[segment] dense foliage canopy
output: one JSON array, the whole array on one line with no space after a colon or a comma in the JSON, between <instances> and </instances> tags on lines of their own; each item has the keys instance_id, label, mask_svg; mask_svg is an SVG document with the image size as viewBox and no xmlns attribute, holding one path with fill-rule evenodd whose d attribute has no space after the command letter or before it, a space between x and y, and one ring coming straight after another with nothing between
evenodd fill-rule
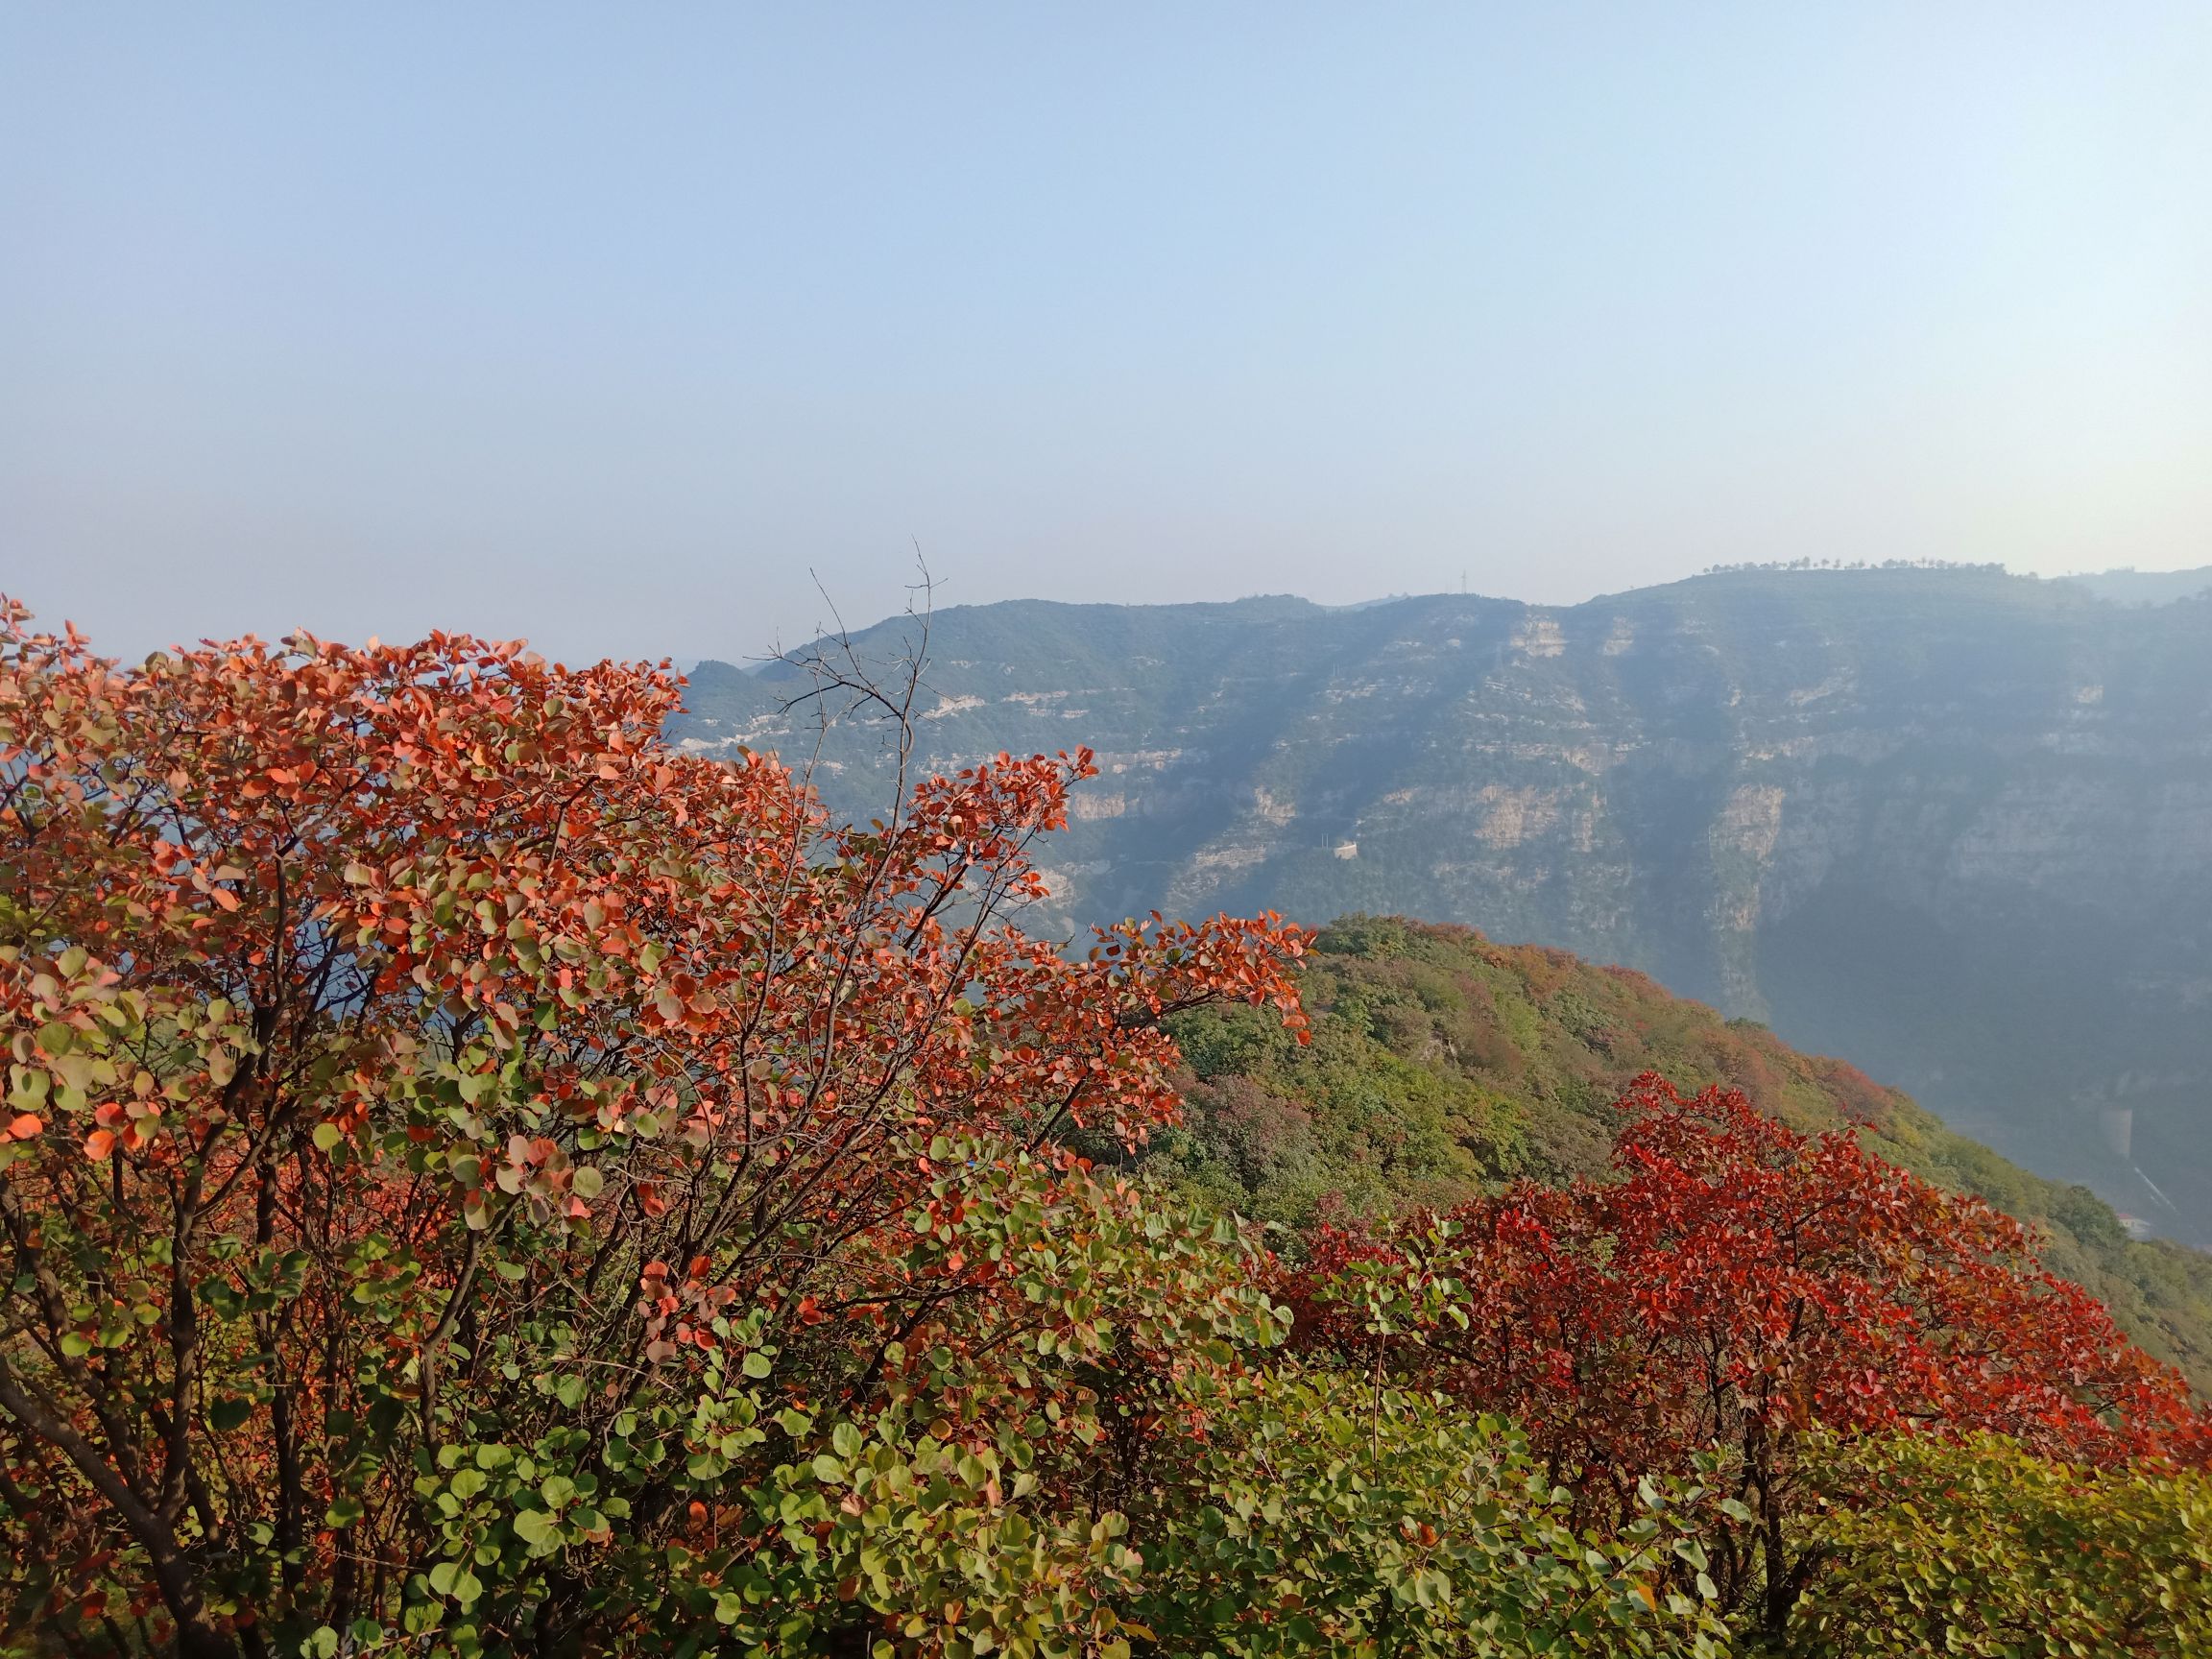
<instances>
[{"instance_id":1,"label":"dense foliage canopy","mask_svg":"<svg viewBox=\"0 0 2212 1659\"><path fill-rule=\"evenodd\" d=\"M2125 1343L2085 1296L2035 1272L2008 1223L1878 1163L1846 1135L1808 1142L1727 1095L1684 1102L1652 1079L1628 1104L1620 1181L1484 1195L1476 1207L1267 1234L1145 1148L1181 1143L1181 1024L1241 1004L1297 1045L1305 933L1274 919L1125 923L1071 956L1019 926L1044 890L1030 850L1060 824L1091 757L998 757L950 775L904 776L883 820L847 827L773 757L695 757L662 740L679 684L649 667L565 668L465 637L349 650L311 639L203 647L123 668L0 612L0 1014L10 1047L0 1160L0 1528L7 1646L88 1654L1142 1654L1716 1653L1763 1570L1738 1542L1792 1493L1790 1619L1739 1622L1852 1652L1854 1621L1933 1617L1915 1589L1832 1560L1879 1561L1898 1491L1939 1479L1918 1437L1997 1430L1974 1502L2019 1520L1994 1556L2028 1573L2056 1515L2099 1546L2134 1597L2187 1596L2212 1551L2183 1475L2203 1445L2178 1381ZM2074 1508L2056 1458L2115 1456L2127 1469ZM841 687L887 709L902 756L912 688ZM1850 1345L1879 1339L1877 1387Z\"/></svg>"}]
</instances>

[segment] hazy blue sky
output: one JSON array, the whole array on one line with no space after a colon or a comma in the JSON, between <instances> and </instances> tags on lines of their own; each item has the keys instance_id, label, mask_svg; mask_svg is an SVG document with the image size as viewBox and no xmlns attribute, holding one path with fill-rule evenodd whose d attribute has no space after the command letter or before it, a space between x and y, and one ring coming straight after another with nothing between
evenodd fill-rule
<instances>
[{"instance_id":1,"label":"hazy blue sky","mask_svg":"<svg viewBox=\"0 0 2212 1659\"><path fill-rule=\"evenodd\" d=\"M2043 570L2212 561L2212 4L1285 5L8 6L0 10L0 586L129 653L180 637L305 625L346 638L447 625L531 637L555 653L746 654L816 621L810 565L855 622L893 609L918 540L954 603L1018 595L1160 600L1293 590L1327 601L1454 587L1559 601L1748 557L1949 555Z\"/></svg>"}]
</instances>

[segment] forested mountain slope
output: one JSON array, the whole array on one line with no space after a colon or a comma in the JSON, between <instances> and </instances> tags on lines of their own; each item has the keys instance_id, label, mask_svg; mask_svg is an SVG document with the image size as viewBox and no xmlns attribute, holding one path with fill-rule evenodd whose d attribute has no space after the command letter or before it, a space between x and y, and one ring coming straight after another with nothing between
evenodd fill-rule
<instances>
[{"instance_id":1,"label":"forested mountain slope","mask_svg":"<svg viewBox=\"0 0 2212 1659\"><path fill-rule=\"evenodd\" d=\"M1658 1070L1686 1091L1718 1082L1743 1088L1759 1107L1808 1132L1852 1123L1877 1155L1945 1186L1974 1192L2043 1233L2045 1264L2104 1299L2140 1342L2182 1366L2200 1392L2212 1393L2212 1258L2170 1243L2128 1241L2109 1207L2086 1190L2045 1182L1946 1128L1906 1095L1876 1084L1848 1063L1796 1052L1765 1028L1671 996L1637 972L1589 965L1555 950L1495 945L1472 929L1353 916L1325 928L1300 977L1313 1040L1304 1047L1263 1018L1241 1010L1185 1017L1175 1030L1189 1064L1187 1122L1154 1146L1150 1158L1217 1203L1268 1219L1301 1225L1333 1200L1362 1212L1455 1203L1504 1177L1550 1179L1603 1172L1617 1125L1612 1102L1638 1072Z\"/></svg>"},{"instance_id":2,"label":"forested mountain slope","mask_svg":"<svg viewBox=\"0 0 2212 1659\"><path fill-rule=\"evenodd\" d=\"M2087 1182L2167 1236L2212 1242L2212 598L2124 608L2072 587L1973 570L1737 571L1556 609L1449 594L1334 612L1288 598L1219 606L1081 607L1027 602L944 611L932 622L917 763L943 771L990 753L1093 745L1104 774L1075 797L1076 824L1048 852L1061 920L1275 907L1310 923L1350 910L1419 914L1633 965L1665 984L1908 1088L1955 1127L2054 1177ZM694 676L680 737L709 752L810 745L813 708L781 711L805 678L787 665L756 675L709 661ZM817 776L833 806L869 815L885 796L881 734L860 724L831 733ZM862 657L888 662L919 636L909 620L854 637Z\"/></svg>"}]
</instances>

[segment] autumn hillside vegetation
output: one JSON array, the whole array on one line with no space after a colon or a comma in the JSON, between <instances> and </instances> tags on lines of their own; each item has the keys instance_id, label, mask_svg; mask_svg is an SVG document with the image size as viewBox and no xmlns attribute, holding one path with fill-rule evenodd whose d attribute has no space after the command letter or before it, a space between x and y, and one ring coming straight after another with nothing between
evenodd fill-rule
<instances>
[{"instance_id":1,"label":"autumn hillside vegetation","mask_svg":"<svg viewBox=\"0 0 2212 1659\"><path fill-rule=\"evenodd\" d=\"M647 666L565 667L462 636L354 650L308 638L205 646L122 667L0 607L0 1010L10 1047L0 1139L0 1650L99 1656L945 1655L2202 1653L2212 1642L2212 1431L2184 1382L1959 1180L1882 1092L1824 1125L1796 1077L1619 1076L1601 1000L1576 1029L1606 1064L1561 1063L1569 963L1527 1021L1455 1008L1487 945L1362 922L1315 941L1274 918L1128 922L1067 950L1022 929L1044 889L1031 858L1093 767L1084 751L899 779L878 821L843 825L774 757L697 757L662 740L681 685ZM912 694L823 665L813 692L827 714L877 713L903 761Z\"/></svg>"},{"instance_id":2,"label":"autumn hillside vegetation","mask_svg":"<svg viewBox=\"0 0 2212 1659\"><path fill-rule=\"evenodd\" d=\"M2102 1300L2139 1343L2181 1369L2200 1396L2212 1397L2212 1257L2165 1241L2130 1241L2110 1207L2087 1189L2046 1182L1954 1132L1901 1093L1879 1085L1847 1062L1795 1051L1763 1026L1670 995L1646 975L1539 947L1498 944L1470 927L1352 915L1321 929L1302 962L1297 981L1310 1028L1300 1042L1262 1016L1231 1008L1192 1013L1173 1022L1185 1061L1179 1083L1189 1107L1181 1122L1147 1144L1145 1162L1213 1206L1304 1229L1326 1203L1358 1214L1453 1205L1518 1177L1555 1184L1607 1170L1620 1117L1612 1106L1642 1072L1657 1071L1684 1090L1737 1088L1762 1112L1810 1135L1847 1126L1870 1153L1938 1186L1976 1196L2032 1228L2043 1265Z\"/></svg>"}]
</instances>

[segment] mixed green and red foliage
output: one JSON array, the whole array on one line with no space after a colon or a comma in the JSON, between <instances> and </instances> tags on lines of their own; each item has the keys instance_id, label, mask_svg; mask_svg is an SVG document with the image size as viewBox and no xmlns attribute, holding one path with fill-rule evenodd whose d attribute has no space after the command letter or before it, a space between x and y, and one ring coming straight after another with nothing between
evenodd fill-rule
<instances>
[{"instance_id":1,"label":"mixed green and red foliage","mask_svg":"<svg viewBox=\"0 0 2212 1659\"><path fill-rule=\"evenodd\" d=\"M463 637L349 650L309 639L202 647L123 670L11 610L0 620L0 1000L12 1051L0 1212L12 1269L0 1347L0 1473L14 1628L82 1651L862 1651L878 1639L926 1651L1120 1652L1142 1565L1121 1505L1166 1441L1196 1441L1282 1331L1248 1228L1166 1208L1131 1183L1094 1174L1057 1137L1087 1126L1134 1144L1177 1110L1163 1018L1224 998L1272 1005L1294 1028L1300 932L1270 920L1116 926L1071 960L1009 921L1041 888L1026 849L1056 825L1089 757L1010 758L914 782L884 823L841 827L771 757L709 763L659 741L679 686L650 668L566 669ZM1563 1622L1609 1579L1575 1551L1526 1602L1531 1628L1556 1593ZM1285 1628L1299 1607L1279 1598L1258 1617Z\"/></svg>"},{"instance_id":2,"label":"mixed green and red foliage","mask_svg":"<svg viewBox=\"0 0 2212 1659\"><path fill-rule=\"evenodd\" d=\"M1183 1123L1153 1138L1143 1161L1205 1202L1306 1230L1328 1204L1358 1215L1454 1207L1520 1178L1554 1185L1610 1172L1621 1117L1612 1104L1649 1070L1693 1093L1715 1085L1741 1090L1758 1111L1806 1134L1846 1127L1868 1153L1945 1189L1973 1194L2032 1228L2043 1265L2104 1302L2133 1339L2179 1367L2200 1394L2212 1395L2212 1258L2167 1241L2133 1242L2093 1191L2041 1180L1946 1127L1903 1094L1877 1084L1844 1061L1793 1051L1765 1027L1668 994L1645 975L1536 946L1501 944L1469 927L1358 915L1319 929L1298 970L1310 1041L1296 1042L1253 1010L1227 1005L1180 1017L1171 1024L1185 1057Z\"/></svg>"},{"instance_id":3,"label":"mixed green and red foliage","mask_svg":"<svg viewBox=\"0 0 2212 1659\"><path fill-rule=\"evenodd\" d=\"M9 1646L97 1654L1199 1654L1715 1653L1731 1608L1786 1606L1749 1623L1776 1641L1826 1642L1890 1590L1827 1567L1892 1512L1837 1473L1888 1446L1994 1430L2038 1473L2088 1455L2128 1464L2112 1511L2157 1532L2165 1594L2208 1559L2193 1507L2158 1507L2207 1441L2177 1379L2126 1344L2089 1299L2033 1269L2008 1222L1880 1164L1846 1133L1808 1141L1723 1094L1683 1102L1654 1079L1630 1100L1618 1177L1279 1237L1125 1169L1181 1113L1177 1022L1242 1003L1300 1041L1302 931L1271 919L1119 925L1074 957L1022 933L1035 839L1059 827L1090 756L998 757L951 776L905 780L882 822L844 826L774 757L706 761L661 740L680 684L644 666L565 667L464 637L350 650L307 638L200 647L123 669L0 602L0 1012L10 1046L0 1205L10 1274L0 1335L0 1514Z\"/></svg>"},{"instance_id":4,"label":"mixed green and red foliage","mask_svg":"<svg viewBox=\"0 0 2212 1659\"><path fill-rule=\"evenodd\" d=\"M2212 1426L2177 1375L2128 1342L2094 1299L2037 1268L2019 1224L1870 1157L1847 1130L1808 1137L1756 1112L1740 1091L1716 1088L1687 1100L1663 1079L1647 1074L1623 1097L1613 1176L1553 1188L1526 1182L1442 1214L1416 1214L1384 1226L1321 1224L1284 1286L1300 1342L1323 1348L1344 1364L1518 1419L1554 1478L1578 1487L1584 1513L1609 1522L1632 1510L1638 1481L1706 1457L1727 1503L1707 1543L1711 1577L1730 1611L1754 1605L1760 1628L1778 1638L1827 1558L1825 1543L1808 1537L1802 1442L1816 1431L1854 1439L1905 1432L1992 1433L2058 1462L2212 1464Z\"/></svg>"}]
</instances>

